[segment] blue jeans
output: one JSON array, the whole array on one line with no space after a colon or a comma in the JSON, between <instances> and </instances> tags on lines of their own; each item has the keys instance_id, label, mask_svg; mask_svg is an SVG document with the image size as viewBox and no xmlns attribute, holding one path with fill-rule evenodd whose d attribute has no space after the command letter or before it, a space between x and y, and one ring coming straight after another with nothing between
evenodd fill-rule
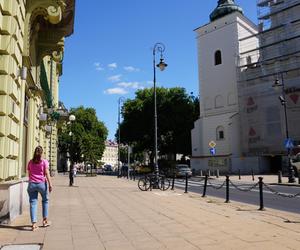
<instances>
[{"instance_id":1,"label":"blue jeans","mask_svg":"<svg viewBox=\"0 0 300 250\"><path fill-rule=\"evenodd\" d=\"M38 193L40 193L42 197L42 204L43 218L47 218L48 216L48 192L47 183L37 183L29 182L28 188L27 191L29 195L30 209L31 222L34 223L38 222L37 221L37 207L38 197Z\"/></svg>"}]
</instances>

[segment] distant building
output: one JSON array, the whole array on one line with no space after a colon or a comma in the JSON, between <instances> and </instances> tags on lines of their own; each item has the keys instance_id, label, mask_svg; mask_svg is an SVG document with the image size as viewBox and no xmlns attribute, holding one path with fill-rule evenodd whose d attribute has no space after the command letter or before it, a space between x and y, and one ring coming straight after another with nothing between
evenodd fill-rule
<instances>
[{"instance_id":1,"label":"distant building","mask_svg":"<svg viewBox=\"0 0 300 250\"><path fill-rule=\"evenodd\" d=\"M115 142L110 140L105 142L105 148L101 161L102 162L107 165L111 165L114 169L115 168L118 166L118 144Z\"/></svg>"},{"instance_id":2,"label":"distant building","mask_svg":"<svg viewBox=\"0 0 300 250\"><path fill-rule=\"evenodd\" d=\"M198 43L200 95L200 119L195 122L195 126L192 132L192 153L191 166L196 169L219 169L235 173L239 169L243 172L248 172L252 169L256 172L276 172L283 169L287 162L284 141L286 137L286 130L284 110L278 98L282 93L277 91L272 87L276 79L285 83L285 88L289 134L295 145L300 145L300 131L298 127L300 123L300 23L299 19L300 7L300 0L287 0L283 1L269 0L257 0L259 25L255 25L244 16L240 7L231 0L218 1L218 6L211 15L211 23L196 29ZM216 156L210 155L209 146L210 141L216 141Z\"/></svg>"},{"instance_id":3,"label":"distant building","mask_svg":"<svg viewBox=\"0 0 300 250\"><path fill-rule=\"evenodd\" d=\"M200 119L195 122L195 126L192 132L192 148L191 167L195 169L219 169L225 172L232 171L245 163L241 160L240 133L240 125L238 95L238 88L237 55L243 52L240 41L241 39L255 35L258 27L243 15L242 9L231 1L219 1L218 7L210 14L211 22L196 29L198 46L199 78L200 114ZM210 141L216 142L216 156L210 155L209 146Z\"/></svg>"},{"instance_id":4,"label":"distant building","mask_svg":"<svg viewBox=\"0 0 300 250\"><path fill-rule=\"evenodd\" d=\"M258 159L259 170L267 168L272 172L276 173L280 170L284 170L287 165L287 150L284 144L286 137L286 130L284 109L278 97L283 95L281 86L276 90L273 86L277 79L279 84L284 83L285 87L285 96L287 112L288 128L289 137L294 141L295 146L300 144L300 51L300 0L287 0L283 1L267 0L257 0L258 16L258 33L254 36L247 37L239 42L243 45L243 53L239 55L238 65L239 79L238 86L240 110L241 128L242 126L241 135L242 140L241 147L243 156L248 157L254 157ZM258 39L259 45L253 43L254 39Z\"/></svg>"}]
</instances>

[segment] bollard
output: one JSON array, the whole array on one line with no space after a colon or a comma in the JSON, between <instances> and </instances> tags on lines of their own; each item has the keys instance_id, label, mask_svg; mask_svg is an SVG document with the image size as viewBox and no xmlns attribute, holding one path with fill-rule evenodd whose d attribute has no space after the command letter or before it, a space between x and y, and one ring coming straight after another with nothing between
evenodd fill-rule
<instances>
[{"instance_id":1,"label":"bollard","mask_svg":"<svg viewBox=\"0 0 300 250\"><path fill-rule=\"evenodd\" d=\"M280 171L278 171L278 183L282 183L282 172Z\"/></svg>"},{"instance_id":2,"label":"bollard","mask_svg":"<svg viewBox=\"0 0 300 250\"><path fill-rule=\"evenodd\" d=\"M259 177L259 185L260 201L260 206L259 210L262 210L260 211L264 210L263 195L263 177Z\"/></svg>"},{"instance_id":3,"label":"bollard","mask_svg":"<svg viewBox=\"0 0 300 250\"><path fill-rule=\"evenodd\" d=\"M239 180L241 180L241 173L240 169L238 170Z\"/></svg>"},{"instance_id":4,"label":"bollard","mask_svg":"<svg viewBox=\"0 0 300 250\"><path fill-rule=\"evenodd\" d=\"M219 178L219 169L217 169L216 172L216 178Z\"/></svg>"},{"instance_id":5,"label":"bollard","mask_svg":"<svg viewBox=\"0 0 300 250\"><path fill-rule=\"evenodd\" d=\"M200 176L203 176L203 173L201 169L200 172Z\"/></svg>"},{"instance_id":6,"label":"bollard","mask_svg":"<svg viewBox=\"0 0 300 250\"><path fill-rule=\"evenodd\" d=\"M175 172L172 179L172 186L171 190L174 190L174 187L176 175Z\"/></svg>"},{"instance_id":7,"label":"bollard","mask_svg":"<svg viewBox=\"0 0 300 250\"><path fill-rule=\"evenodd\" d=\"M188 173L186 173L185 178L185 192L183 193L187 193L188 191Z\"/></svg>"},{"instance_id":8,"label":"bollard","mask_svg":"<svg viewBox=\"0 0 300 250\"><path fill-rule=\"evenodd\" d=\"M205 175L205 181L203 190L203 194L202 197L205 197L206 195L206 191L207 185L208 175Z\"/></svg>"},{"instance_id":9,"label":"bollard","mask_svg":"<svg viewBox=\"0 0 300 250\"><path fill-rule=\"evenodd\" d=\"M229 199L229 177L227 174L226 179L226 199L225 203L229 203L230 202Z\"/></svg>"},{"instance_id":10,"label":"bollard","mask_svg":"<svg viewBox=\"0 0 300 250\"><path fill-rule=\"evenodd\" d=\"M210 178L211 174L211 173L209 169L207 170L207 174Z\"/></svg>"},{"instance_id":11,"label":"bollard","mask_svg":"<svg viewBox=\"0 0 300 250\"><path fill-rule=\"evenodd\" d=\"M153 185L153 179L151 175L150 177L150 191L152 191Z\"/></svg>"},{"instance_id":12,"label":"bollard","mask_svg":"<svg viewBox=\"0 0 300 250\"><path fill-rule=\"evenodd\" d=\"M251 169L252 179L253 182L254 180L254 173L253 169Z\"/></svg>"},{"instance_id":13,"label":"bollard","mask_svg":"<svg viewBox=\"0 0 300 250\"><path fill-rule=\"evenodd\" d=\"M298 175L298 184L300 184L300 171L297 171Z\"/></svg>"}]
</instances>

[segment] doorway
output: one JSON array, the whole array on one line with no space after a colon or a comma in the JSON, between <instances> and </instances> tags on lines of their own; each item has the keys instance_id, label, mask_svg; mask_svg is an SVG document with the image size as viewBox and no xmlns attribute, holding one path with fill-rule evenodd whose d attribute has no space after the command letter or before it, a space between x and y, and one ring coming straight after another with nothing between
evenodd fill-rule
<instances>
[{"instance_id":1,"label":"doorway","mask_svg":"<svg viewBox=\"0 0 300 250\"><path fill-rule=\"evenodd\" d=\"M278 171L282 171L282 156L278 155L274 156L271 156L270 159L270 169L271 173L276 173L277 175Z\"/></svg>"}]
</instances>

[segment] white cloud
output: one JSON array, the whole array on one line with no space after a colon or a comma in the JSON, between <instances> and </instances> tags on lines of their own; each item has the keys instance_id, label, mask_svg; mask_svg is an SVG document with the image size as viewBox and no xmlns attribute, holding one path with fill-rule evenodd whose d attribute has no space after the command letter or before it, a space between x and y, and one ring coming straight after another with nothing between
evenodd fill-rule
<instances>
[{"instance_id":1,"label":"white cloud","mask_svg":"<svg viewBox=\"0 0 300 250\"><path fill-rule=\"evenodd\" d=\"M113 82L117 82L121 80L121 76L123 75L120 74L118 75L114 75L110 77L106 78L109 80L107 81Z\"/></svg>"},{"instance_id":2,"label":"white cloud","mask_svg":"<svg viewBox=\"0 0 300 250\"><path fill-rule=\"evenodd\" d=\"M94 65L96 70L99 71L103 71L104 69L99 62L95 62Z\"/></svg>"},{"instance_id":3,"label":"white cloud","mask_svg":"<svg viewBox=\"0 0 300 250\"><path fill-rule=\"evenodd\" d=\"M117 63L110 63L112 64L108 64L108 67L112 70L117 68Z\"/></svg>"},{"instance_id":4,"label":"white cloud","mask_svg":"<svg viewBox=\"0 0 300 250\"><path fill-rule=\"evenodd\" d=\"M142 89L145 87L141 86L142 85L138 82L119 82L117 85L121 87L127 88L138 89Z\"/></svg>"},{"instance_id":5,"label":"white cloud","mask_svg":"<svg viewBox=\"0 0 300 250\"><path fill-rule=\"evenodd\" d=\"M129 92L124 89L125 88L120 88L116 87L118 88L111 88L104 91L105 94L113 95L114 94L119 95L123 95L128 93Z\"/></svg>"},{"instance_id":6,"label":"white cloud","mask_svg":"<svg viewBox=\"0 0 300 250\"><path fill-rule=\"evenodd\" d=\"M125 70L129 72L138 72L141 70L132 66L125 66L124 69Z\"/></svg>"}]
</instances>

